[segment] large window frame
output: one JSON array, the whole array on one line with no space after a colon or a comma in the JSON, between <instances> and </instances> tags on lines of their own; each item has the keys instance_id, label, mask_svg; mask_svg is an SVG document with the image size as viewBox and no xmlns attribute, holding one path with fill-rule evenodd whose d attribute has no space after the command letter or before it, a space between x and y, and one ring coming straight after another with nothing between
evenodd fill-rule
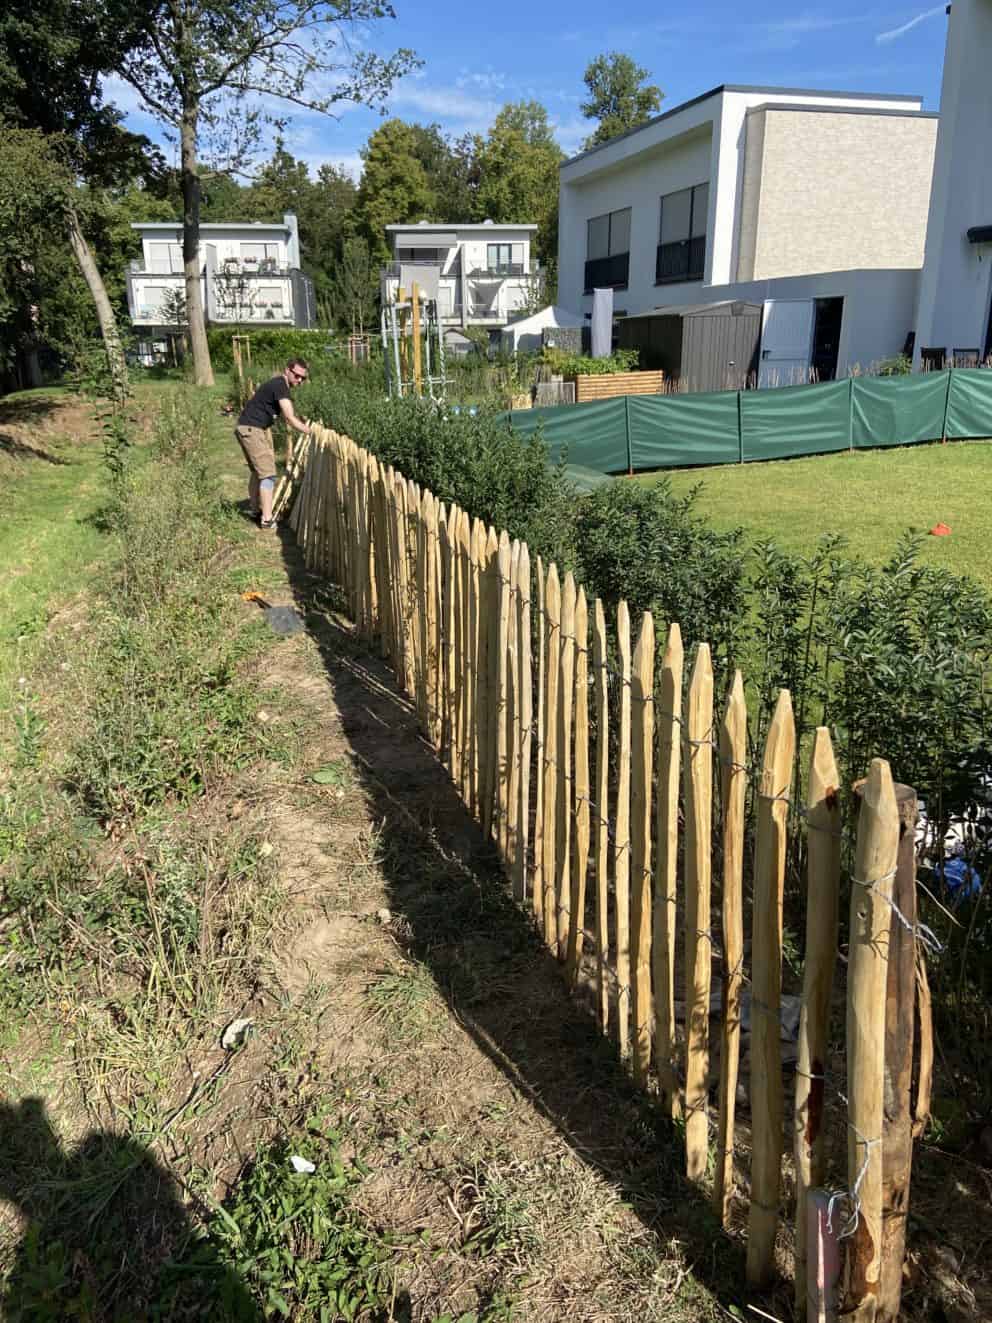
<instances>
[{"instance_id":1,"label":"large window frame","mask_svg":"<svg viewBox=\"0 0 992 1323\"><path fill-rule=\"evenodd\" d=\"M584 271L584 292L589 293L596 288L626 289L628 284L631 222L631 208L627 207L587 219L587 253Z\"/></svg>"},{"instance_id":2,"label":"large window frame","mask_svg":"<svg viewBox=\"0 0 992 1323\"><path fill-rule=\"evenodd\" d=\"M659 224L655 279L656 285L704 280L705 268L709 197L709 181L704 182L660 196L659 205ZM669 205L666 217L666 201ZM684 223L681 214L684 210Z\"/></svg>"}]
</instances>

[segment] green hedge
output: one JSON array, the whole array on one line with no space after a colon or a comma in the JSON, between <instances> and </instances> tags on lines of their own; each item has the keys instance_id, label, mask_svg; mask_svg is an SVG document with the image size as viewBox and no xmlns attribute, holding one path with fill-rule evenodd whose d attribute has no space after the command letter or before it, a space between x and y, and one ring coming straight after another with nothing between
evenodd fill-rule
<instances>
[{"instance_id":1,"label":"green hedge","mask_svg":"<svg viewBox=\"0 0 992 1323\"><path fill-rule=\"evenodd\" d=\"M211 327L207 333L212 364L216 372L230 369L233 362L232 335L246 336L250 343L253 365L257 362L266 365L283 363L294 355L308 359L328 355L340 355L341 351L332 332L326 329L275 329L250 327Z\"/></svg>"}]
</instances>

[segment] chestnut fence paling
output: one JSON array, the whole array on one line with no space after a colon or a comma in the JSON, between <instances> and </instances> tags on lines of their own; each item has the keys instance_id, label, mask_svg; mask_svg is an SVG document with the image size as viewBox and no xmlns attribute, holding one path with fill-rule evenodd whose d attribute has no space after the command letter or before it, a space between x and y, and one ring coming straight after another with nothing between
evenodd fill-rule
<instances>
[{"instance_id":1,"label":"chestnut fence paling","mask_svg":"<svg viewBox=\"0 0 992 1323\"><path fill-rule=\"evenodd\" d=\"M889 765L875 758L861 789L850 913L842 932L838 914L842 856L837 771L826 727L815 731L803 810L790 803L797 744L790 695L783 689L751 778L743 676L734 673L726 700L714 696L713 672L706 643L685 661L678 623L671 623L660 657L649 612L634 622L621 601L613 619L569 574L452 504L448 507L347 438L319 428L302 443L276 496L309 566L343 586L356 629L389 662L426 736L485 835L493 841L517 900L526 908L575 994L584 996L636 1080L671 1118L685 1120L686 1177L707 1190L723 1226L741 1226L747 1209L747 1283L760 1288L774 1280L777 1242L794 1226L797 1312L812 1318L897 1319L911 1148L930 1076L925 967L916 920L912 849L900 852L900 811ZM783 893L790 832L807 835L806 935L795 1090L782 1069ZM825 1189L828 1132L824 1108L843 1106L847 1174L841 1190ZM838 936L848 944L846 1041L830 1045L830 1007ZM750 1031L750 1146L735 1143L742 1031ZM911 1106L914 1006L919 990L921 1082ZM908 805L916 796L901 787L902 839L913 841ZM842 1048L848 1079L831 1081L829 1061ZM745 838L754 839L753 870L745 879ZM750 932L743 903L749 883L753 894ZM785 1198L787 1172L794 1172L795 1200Z\"/></svg>"}]
</instances>

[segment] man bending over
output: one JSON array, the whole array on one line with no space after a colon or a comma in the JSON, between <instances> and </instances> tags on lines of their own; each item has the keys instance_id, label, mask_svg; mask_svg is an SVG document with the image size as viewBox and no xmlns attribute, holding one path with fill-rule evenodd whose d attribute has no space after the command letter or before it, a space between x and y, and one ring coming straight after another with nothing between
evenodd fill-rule
<instances>
[{"instance_id":1,"label":"man bending over","mask_svg":"<svg viewBox=\"0 0 992 1323\"><path fill-rule=\"evenodd\" d=\"M252 516L260 518L262 529L273 529L272 509L276 470L271 428L279 412L288 425L301 433L310 431L310 422L297 418L290 397L290 390L308 379L308 364L301 358L292 358L282 372L260 386L245 406L238 419L235 434L249 467L249 506Z\"/></svg>"}]
</instances>

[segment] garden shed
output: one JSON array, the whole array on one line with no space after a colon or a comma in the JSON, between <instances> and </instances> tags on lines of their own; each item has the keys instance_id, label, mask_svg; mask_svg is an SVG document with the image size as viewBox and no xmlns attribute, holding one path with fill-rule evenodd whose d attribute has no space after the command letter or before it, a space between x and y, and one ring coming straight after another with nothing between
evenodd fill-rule
<instances>
[{"instance_id":1,"label":"garden shed","mask_svg":"<svg viewBox=\"0 0 992 1323\"><path fill-rule=\"evenodd\" d=\"M762 324L762 304L726 300L707 304L662 307L621 319L617 324L619 347L639 350L641 369L662 369L675 388L693 392L743 389L757 372Z\"/></svg>"}]
</instances>

